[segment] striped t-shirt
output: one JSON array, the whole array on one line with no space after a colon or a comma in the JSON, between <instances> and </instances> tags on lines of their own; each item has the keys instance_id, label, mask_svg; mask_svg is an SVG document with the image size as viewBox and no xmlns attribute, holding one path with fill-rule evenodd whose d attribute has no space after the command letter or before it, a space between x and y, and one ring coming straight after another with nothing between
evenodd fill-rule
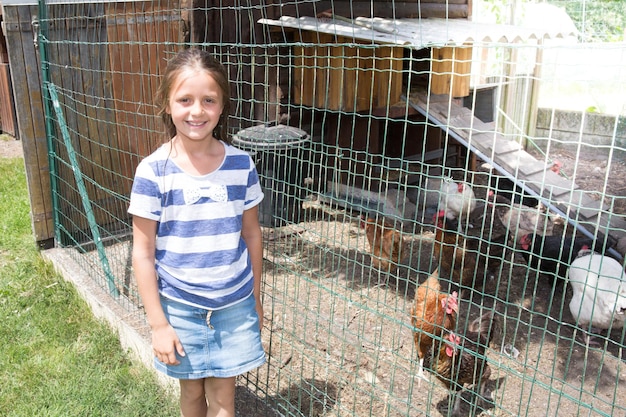
<instances>
[{"instance_id":1,"label":"striped t-shirt","mask_svg":"<svg viewBox=\"0 0 626 417\"><path fill-rule=\"evenodd\" d=\"M224 142L225 156L221 166L210 174L199 176L189 175L179 168L168 155L169 147L163 146L141 161L137 168L131 194L128 212L132 215L157 221L156 254L156 271L159 278L159 291L165 297L198 307L210 309L224 308L245 298L253 292L253 273L246 245L241 236L243 211L258 205L263 197L255 165L248 154Z\"/></svg>"}]
</instances>

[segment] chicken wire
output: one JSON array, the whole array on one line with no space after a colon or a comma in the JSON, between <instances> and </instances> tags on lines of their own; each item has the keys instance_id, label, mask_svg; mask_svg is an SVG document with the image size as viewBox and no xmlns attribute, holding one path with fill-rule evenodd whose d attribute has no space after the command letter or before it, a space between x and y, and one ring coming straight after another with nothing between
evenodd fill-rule
<instances>
[{"instance_id":1,"label":"chicken wire","mask_svg":"<svg viewBox=\"0 0 626 417\"><path fill-rule=\"evenodd\" d=\"M623 93L625 44L583 43L569 35L545 37L539 28L520 37L511 26L488 27L497 37L472 38L464 18L438 21L452 33L460 25L462 33L443 45L417 36L407 46L390 15L376 20L356 19L371 2L149 2L48 4L41 1L38 10L44 92L54 92L47 115L56 238L104 289L113 278L112 299L130 311L141 311L130 262L131 226L126 210L135 164L163 140L152 97L165 61L179 49L192 46L211 50L228 68L232 84L231 134L289 125L309 135L295 146L248 147L255 159L266 197L263 207L265 328L262 333L268 364L239 378L237 394L238 415L341 416L454 415L453 397L431 370L420 382L411 313L417 287L438 268L443 291L459 293L457 325L451 330L464 340L459 355L484 358L491 371L482 391L472 386L460 395L460 415L542 416L571 415L608 416L625 414L624 330L616 326L595 336L600 346L591 348L575 336L590 327L576 324L569 307L572 290L563 277L540 271L548 256L523 257L521 224L534 215L537 233L557 236L550 256L575 255L564 236L590 237L597 250L619 259L623 256L625 227L624 96L607 95L618 113L604 114L559 105L541 92L558 95L564 85L586 91L608 82ZM492 276L480 273L482 264L463 272L463 284L452 282L455 260L433 254L438 235L446 227L454 239L449 248L466 248L468 260L487 250L499 263ZM457 194L461 182L472 189L476 205L438 227L435 220L440 209L451 210L453 203L441 206L442 196ZM469 348L469 323L489 311L496 322L489 346ZM446 331L435 338L435 350L446 348ZM406 12L407 3L388 2L386 9ZM584 16L588 1L568 5ZM415 2L414 10L442 3ZM425 30L420 19L410 24Z\"/></svg>"}]
</instances>

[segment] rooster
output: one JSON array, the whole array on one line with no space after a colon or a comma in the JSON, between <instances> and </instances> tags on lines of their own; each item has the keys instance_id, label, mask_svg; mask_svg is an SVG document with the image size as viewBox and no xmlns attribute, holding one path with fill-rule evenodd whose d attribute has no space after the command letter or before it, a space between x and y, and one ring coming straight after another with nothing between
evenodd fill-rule
<instances>
[{"instance_id":1,"label":"rooster","mask_svg":"<svg viewBox=\"0 0 626 417\"><path fill-rule=\"evenodd\" d=\"M454 182L452 178L447 177L443 179L442 188L442 192L439 206L445 210L446 216L449 219L467 219L472 211L473 212L476 207L477 201L475 194L471 186L465 182Z\"/></svg>"},{"instance_id":2,"label":"rooster","mask_svg":"<svg viewBox=\"0 0 626 417\"><path fill-rule=\"evenodd\" d=\"M535 233L545 236L553 235L554 223L546 207L541 203L536 207L531 207L517 203L513 203L509 200L501 196L494 193L491 189L488 193L489 203L501 223L507 230L509 238L512 242L519 242L522 236L528 234Z\"/></svg>"},{"instance_id":3,"label":"rooster","mask_svg":"<svg viewBox=\"0 0 626 417\"><path fill-rule=\"evenodd\" d=\"M364 223L364 226L371 253L371 262L372 266L381 270L388 272L396 269L401 260L403 246L404 240L401 232L386 222L384 218L375 219L371 217L367 217Z\"/></svg>"},{"instance_id":4,"label":"rooster","mask_svg":"<svg viewBox=\"0 0 626 417\"><path fill-rule=\"evenodd\" d=\"M597 344L586 329L590 326L595 333L599 329L609 330L623 327L626 320L626 274L622 265L614 259L591 251L587 248L583 248L579 253L579 257L572 262L568 270L567 277L573 291L573 295L569 305L570 311L578 326L582 328L585 333L585 341L587 346Z\"/></svg>"},{"instance_id":5,"label":"rooster","mask_svg":"<svg viewBox=\"0 0 626 417\"><path fill-rule=\"evenodd\" d=\"M456 291L451 294L442 293L437 269L423 283L418 286L415 295L415 300L410 312L411 316L411 322L414 328L414 341L419 361L418 378L418 386L422 379L426 379L423 366L425 354L431 346L433 342L433 336L441 336L445 330L451 331L455 329L458 312L458 295Z\"/></svg>"},{"instance_id":6,"label":"rooster","mask_svg":"<svg viewBox=\"0 0 626 417\"><path fill-rule=\"evenodd\" d=\"M530 267L538 269L543 273L565 280L568 267L583 247L591 248L595 251L599 252L601 247L601 243L595 239L581 236L544 236L535 233L533 234L526 234L522 236L519 242L521 249L521 254L528 263Z\"/></svg>"},{"instance_id":7,"label":"rooster","mask_svg":"<svg viewBox=\"0 0 626 417\"><path fill-rule=\"evenodd\" d=\"M478 388L474 391L483 399L485 392L485 382L490 378L491 370L485 359L485 350L492 340L499 323L493 312L489 312L476 319L469 325L464 339L451 331L436 348L426 354L425 367L436 375L449 391L453 401L453 407L452 416L460 416L460 402L462 393L467 387Z\"/></svg>"},{"instance_id":8,"label":"rooster","mask_svg":"<svg viewBox=\"0 0 626 417\"><path fill-rule=\"evenodd\" d=\"M451 279L454 284L474 287L474 276L480 278L486 274L487 278L494 279L499 269L504 252L505 235L498 236L488 241L472 236L465 237L457 232L458 228L455 220L446 219L445 211L441 210L433 217L436 227L434 243L434 256L439 263L440 275Z\"/></svg>"}]
</instances>

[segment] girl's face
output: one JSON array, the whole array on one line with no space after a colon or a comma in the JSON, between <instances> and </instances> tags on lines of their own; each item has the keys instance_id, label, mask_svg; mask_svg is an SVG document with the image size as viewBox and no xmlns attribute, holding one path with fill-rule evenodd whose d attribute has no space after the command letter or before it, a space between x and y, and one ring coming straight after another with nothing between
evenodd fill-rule
<instances>
[{"instance_id":1,"label":"girl's face","mask_svg":"<svg viewBox=\"0 0 626 417\"><path fill-rule=\"evenodd\" d=\"M205 71L187 70L181 73L176 81L172 86L166 111L171 117L176 128L178 138L199 141L212 138L213 130L217 125L223 109L223 94L218 84L210 74Z\"/></svg>"}]
</instances>

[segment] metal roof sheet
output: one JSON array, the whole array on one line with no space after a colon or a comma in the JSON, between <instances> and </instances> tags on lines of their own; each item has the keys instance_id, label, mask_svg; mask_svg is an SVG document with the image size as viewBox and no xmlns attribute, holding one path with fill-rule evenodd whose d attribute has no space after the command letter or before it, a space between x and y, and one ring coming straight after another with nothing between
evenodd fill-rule
<instances>
[{"instance_id":1,"label":"metal roof sheet","mask_svg":"<svg viewBox=\"0 0 626 417\"><path fill-rule=\"evenodd\" d=\"M551 38L564 38L577 35L574 31L566 32L552 31L540 28L534 28L506 25L473 22L465 19L442 19L438 18L418 19L394 19L358 17L353 20L341 17L327 18L303 17L297 18L288 16L284 16L277 20L260 19L259 23L271 26L311 31L342 36L356 40L387 44L395 44L419 49L433 46L437 47L479 43L491 43L506 44L524 42L531 40Z\"/></svg>"}]
</instances>

